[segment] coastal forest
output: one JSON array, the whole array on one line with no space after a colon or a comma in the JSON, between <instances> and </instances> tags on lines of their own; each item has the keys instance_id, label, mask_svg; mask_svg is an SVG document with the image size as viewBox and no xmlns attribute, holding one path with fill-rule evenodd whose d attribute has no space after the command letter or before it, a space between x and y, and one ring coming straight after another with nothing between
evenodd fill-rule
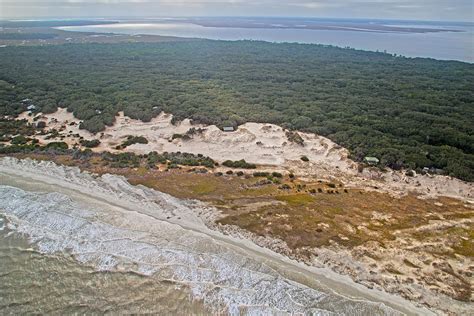
<instances>
[{"instance_id":1,"label":"coastal forest","mask_svg":"<svg viewBox=\"0 0 474 316\"><path fill-rule=\"evenodd\" d=\"M275 123L288 129L320 134L350 149L353 159L360 161L366 156L374 156L380 159L380 164L396 169L407 168L418 170L424 167L442 169L443 173L474 182L474 64L399 56L319 45L281 44L252 41L225 41L191 40L175 42L108 44L73 44L0 48L0 115L17 115L28 108L43 112L53 112L59 107L65 107L83 121L80 127L95 133L114 123L118 110L133 118L148 121L163 111L173 114L176 122L189 117L196 123L235 127L246 122Z\"/></svg>"}]
</instances>

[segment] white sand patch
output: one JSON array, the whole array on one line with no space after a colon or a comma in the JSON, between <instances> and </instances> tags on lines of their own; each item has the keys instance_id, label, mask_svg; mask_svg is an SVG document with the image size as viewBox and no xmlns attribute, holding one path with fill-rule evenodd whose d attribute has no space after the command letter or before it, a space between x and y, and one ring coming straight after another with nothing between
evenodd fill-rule
<instances>
[{"instance_id":1,"label":"white sand patch","mask_svg":"<svg viewBox=\"0 0 474 316\"><path fill-rule=\"evenodd\" d=\"M206 155L219 162L244 159L248 162L260 165L265 169L294 173L309 180L322 179L342 182L349 186L385 192L398 196L413 192L426 197L448 196L468 200L474 200L474 185L448 176L417 175L410 178L403 172L388 169L384 172L374 168L366 169L361 174L357 170L358 164L349 158L349 151L325 137L309 133L298 133L304 139L304 147L289 141L283 128L273 124L247 123L240 126L233 132L224 132L214 125L209 126L191 123L188 119L176 125L171 124L172 115L163 113L147 122L132 119L119 112L114 125L106 128L103 132L94 135L87 131L79 129L80 121L64 108L60 108L55 113L43 115L40 120L47 122L47 129L61 130L62 140L72 146L80 144L77 135L89 140L98 138L101 142L99 147L92 149L97 152L105 151L118 152L115 148L123 142L128 135L143 136L148 139L148 144L134 144L124 150L139 154L145 154L151 151L164 152L184 152ZM189 140L179 139L170 140L175 133L183 135L192 127L205 130L193 135ZM46 140L45 136L37 136L41 144L59 140L55 139ZM33 118L25 112L18 117L25 118L32 122ZM309 162L300 161L302 156L308 156Z\"/></svg>"},{"instance_id":2,"label":"white sand patch","mask_svg":"<svg viewBox=\"0 0 474 316\"><path fill-rule=\"evenodd\" d=\"M63 108L59 108L57 112L43 115L39 121L45 121L48 129L63 130L59 133L65 137L63 141L72 146L79 143L79 139L68 135L78 134L86 139L99 139L102 144L93 151L116 151L115 147L121 144L128 135L143 136L148 139L148 144L136 144L129 146L124 150L142 154L152 151L163 152L175 152L179 151L206 155L220 162L227 160L237 160L244 159L248 162L279 167L294 167L294 160L300 161L301 156L307 156L312 163L329 170L338 169L352 174L356 174L357 164L348 158L349 152L327 138L308 133L299 133L304 140L304 146L289 142L283 128L272 124L248 123L241 125L235 132L224 132L214 125L208 126L197 124L191 124L190 120L185 120L176 125L171 124L172 115L163 113L148 122L144 122L124 116L123 112L119 112L114 125L106 128L104 132L94 135L87 131L79 129L80 121ZM193 127L197 129L202 128L204 132L196 134L189 140L175 139L171 141L173 134L184 134ZM25 112L18 117L33 122L33 118ZM41 144L58 140L56 139L45 140L45 137L39 137Z\"/></svg>"}]
</instances>

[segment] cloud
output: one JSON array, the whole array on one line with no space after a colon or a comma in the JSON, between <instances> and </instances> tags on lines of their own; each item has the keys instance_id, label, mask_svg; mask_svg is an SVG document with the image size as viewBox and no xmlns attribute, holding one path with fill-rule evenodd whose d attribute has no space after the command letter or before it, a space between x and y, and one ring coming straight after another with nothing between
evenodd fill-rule
<instances>
[{"instance_id":1,"label":"cloud","mask_svg":"<svg viewBox=\"0 0 474 316\"><path fill-rule=\"evenodd\" d=\"M310 9L316 9L332 7L339 7L340 5L336 3L324 2L318 2L312 1L310 2L302 2L292 3L288 3L289 6L293 6L305 8Z\"/></svg>"},{"instance_id":2,"label":"cloud","mask_svg":"<svg viewBox=\"0 0 474 316\"><path fill-rule=\"evenodd\" d=\"M464 20L469 21L474 20L472 0L312 0L162 0L0 0L0 17L20 17L51 16L55 17L136 16L190 16L194 15L247 16L305 16L359 18L382 18L440 20Z\"/></svg>"}]
</instances>

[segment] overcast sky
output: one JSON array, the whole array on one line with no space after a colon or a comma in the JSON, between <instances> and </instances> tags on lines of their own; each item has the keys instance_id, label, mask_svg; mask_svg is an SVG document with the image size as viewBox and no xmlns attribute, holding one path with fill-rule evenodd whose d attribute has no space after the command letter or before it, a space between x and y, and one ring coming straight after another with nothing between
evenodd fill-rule
<instances>
[{"instance_id":1,"label":"overcast sky","mask_svg":"<svg viewBox=\"0 0 474 316\"><path fill-rule=\"evenodd\" d=\"M451 20L472 21L474 17L474 0L319 0L313 1L307 0L164 0L0 0L0 18L54 17L84 17L145 16L149 17L172 16L295 16L318 17L368 18L385 18L431 20Z\"/></svg>"}]
</instances>

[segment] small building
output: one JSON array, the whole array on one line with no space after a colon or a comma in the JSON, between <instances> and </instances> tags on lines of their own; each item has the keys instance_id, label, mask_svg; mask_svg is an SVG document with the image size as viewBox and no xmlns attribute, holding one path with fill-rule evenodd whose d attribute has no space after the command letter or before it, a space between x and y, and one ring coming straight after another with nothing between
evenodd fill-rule
<instances>
[{"instance_id":1,"label":"small building","mask_svg":"<svg viewBox=\"0 0 474 316\"><path fill-rule=\"evenodd\" d=\"M370 165L377 165L379 163L379 159L375 157L372 157L368 156L364 158L364 162Z\"/></svg>"},{"instance_id":2,"label":"small building","mask_svg":"<svg viewBox=\"0 0 474 316\"><path fill-rule=\"evenodd\" d=\"M32 111L36 110L36 106L34 105L29 105L27 108L28 111Z\"/></svg>"},{"instance_id":3,"label":"small building","mask_svg":"<svg viewBox=\"0 0 474 316\"><path fill-rule=\"evenodd\" d=\"M230 126L226 126L228 127L223 127L223 131L226 132L233 132L235 130L234 127Z\"/></svg>"}]
</instances>

